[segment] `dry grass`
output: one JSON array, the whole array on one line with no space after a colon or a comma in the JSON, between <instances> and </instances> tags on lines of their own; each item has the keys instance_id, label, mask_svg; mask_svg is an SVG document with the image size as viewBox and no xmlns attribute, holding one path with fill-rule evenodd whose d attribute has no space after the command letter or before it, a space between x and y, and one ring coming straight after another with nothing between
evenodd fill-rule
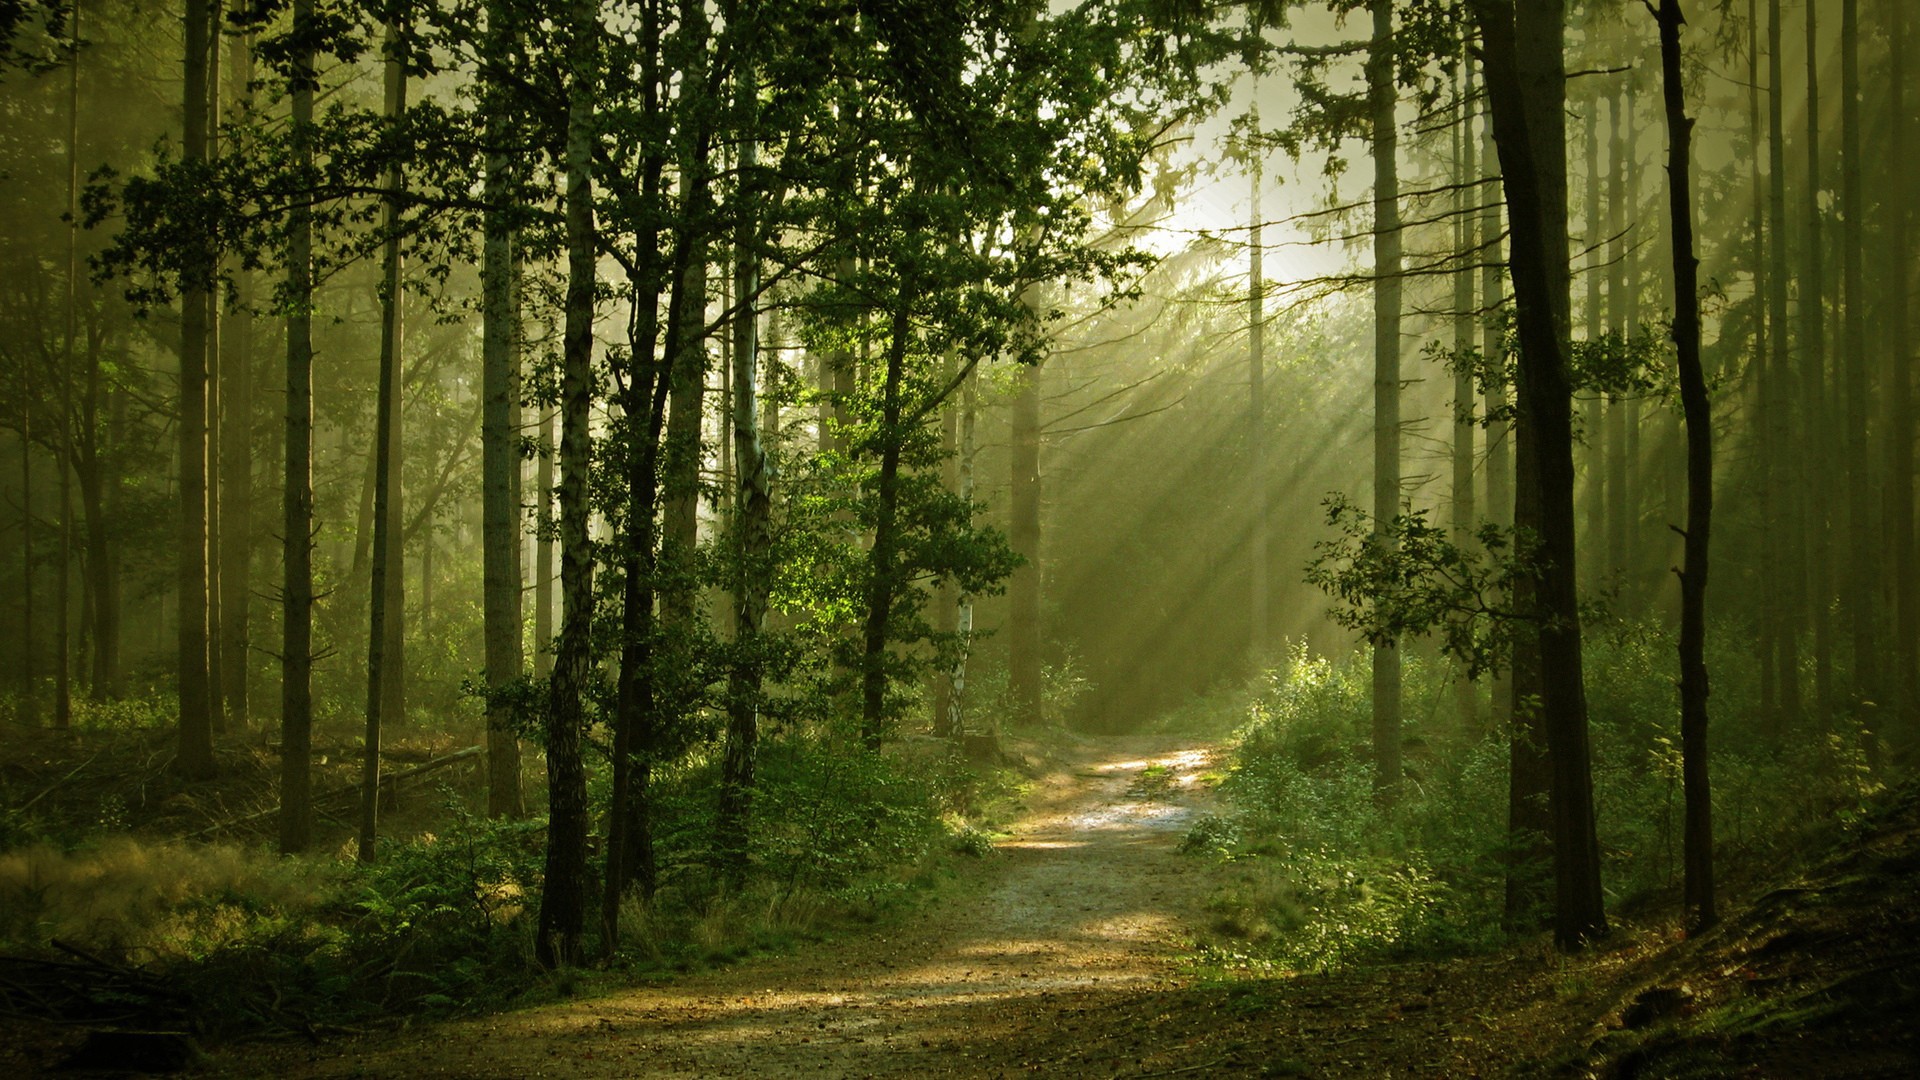
<instances>
[{"instance_id":1,"label":"dry grass","mask_svg":"<svg viewBox=\"0 0 1920 1080\"><path fill-rule=\"evenodd\" d=\"M0 854L0 947L35 950L54 938L96 949L147 957L184 954L212 948L242 932L263 912L291 913L313 907L331 875L327 863L288 860L231 845L200 846L119 838L70 853L40 844Z\"/></svg>"}]
</instances>

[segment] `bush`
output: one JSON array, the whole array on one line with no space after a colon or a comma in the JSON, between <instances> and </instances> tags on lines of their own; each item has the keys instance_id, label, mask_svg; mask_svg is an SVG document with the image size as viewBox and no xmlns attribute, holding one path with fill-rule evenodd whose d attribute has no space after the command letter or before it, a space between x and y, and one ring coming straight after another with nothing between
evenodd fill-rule
<instances>
[{"instance_id":1,"label":"bush","mask_svg":"<svg viewBox=\"0 0 1920 1080\"><path fill-rule=\"evenodd\" d=\"M1503 733L1465 739L1453 717L1445 670L1411 652L1403 658L1407 775L1397 803L1386 809L1373 798L1369 743L1370 671L1365 651L1330 660L1294 646L1281 665L1244 690L1223 789L1236 811L1230 825L1197 824L1187 846L1269 865L1267 885L1236 888L1231 924L1259 949L1234 954L1241 961L1316 967L1409 950L1470 948L1497 940L1504 908L1508 753ZM1587 635L1586 663L1596 811L1609 904L1674 900L1679 886L1682 815L1674 641L1665 626L1647 621L1599 626ZM1824 738L1801 737L1770 745L1758 714L1750 661L1736 628L1717 625L1710 636L1715 683L1712 773L1720 865L1760 869L1777 863L1806 842L1809 828L1856 813L1878 786L1864 762L1866 736L1842 723Z\"/></svg>"},{"instance_id":2,"label":"bush","mask_svg":"<svg viewBox=\"0 0 1920 1080\"><path fill-rule=\"evenodd\" d=\"M145 966L178 987L195 1003L197 1023L215 1033L266 1029L305 1032L317 1024L354 1023L400 1010L460 1010L509 999L534 983L523 900L535 886L543 822L493 822L465 814L454 807L454 825L443 834L391 845L378 865L364 867L331 858L286 859L258 849L144 843L127 838L68 853L40 847L0 855L0 948L27 955L45 952L55 938L120 962Z\"/></svg>"}]
</instances>

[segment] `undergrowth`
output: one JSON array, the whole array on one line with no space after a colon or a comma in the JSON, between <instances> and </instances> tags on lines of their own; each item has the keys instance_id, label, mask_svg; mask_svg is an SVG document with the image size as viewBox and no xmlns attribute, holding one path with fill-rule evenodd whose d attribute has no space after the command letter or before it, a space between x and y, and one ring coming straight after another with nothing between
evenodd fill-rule
<instances>
[{"instance_id":1,"label":"undergrowth","mask_svg":"<svg viewBox=\"0 0 1920 1080\"><path fill-rule=\"evenodd\" d=\"M1226 863L1201 964L1226 973L1325 969L1398 957L1450 955L1487 948L1507 940L1503 922L1525 935L1541 924L1544 910L1505 920L1507 857L1507 737L1486 722L1486 691L1471 723L1456 712L1453 668L1409 649L1403 657L1404 783L1391 805L1375 796L1371 762L1369 661L1364 652L1328 659L1295 645L1278 665L1244 687L1217 691L1188 709L1187 725L1223 727L1222 709L1236 718L1222 790L1233 813L1196 822L1184 849ZM1586 657L1595 793L1608 907L1614 911L1674 903L1681 875L1681 800L1673 642L1663 627L1639 623L1610 625L1590 634ZM1721 865L1762 869L1780 863L1811 842L1810 830L1857 817L1879 785L1866 766L1866 736L1854 729L1769 738L1757 716L1757 694L1731 628L1715 634L1714 799ZM1545 866L1522 867L1517 872L1547 884Z\"/></svg>"},{"instance_id":2,"label":"undergrowth","mask_svg":"<svg viewBox=\"0 0 1920 1080\"><path fill-rule=\"evenodd\" d=\"M468 798L446 789L432 832L383 842L379 861L365 867L350 860L350 849L288 858L262 847L139 839L107 821L0 851L0 955L60 959L81 953L160 976L187 996L204 1033L217 1036L254 1032L310 1033L408 1014L484 1010L530 995L574 992L579 975L542 973L533 960L532 937L543 869L544 820L493 821L467 810ZM717 763L698 755L660 776L656 789L661 887L654 897L626 902L618 948L589 947L609 971L591 979L638 977L720 963L892 915L947 874L952 860L991 852L991 826L981 814L1000 804L1015 783L999 771L973 769L956 755L871 754L851 741L789 732L767 739L760 754L751 873L743 885L725 889L707 867Z\"/></svg>"}]
</instances>

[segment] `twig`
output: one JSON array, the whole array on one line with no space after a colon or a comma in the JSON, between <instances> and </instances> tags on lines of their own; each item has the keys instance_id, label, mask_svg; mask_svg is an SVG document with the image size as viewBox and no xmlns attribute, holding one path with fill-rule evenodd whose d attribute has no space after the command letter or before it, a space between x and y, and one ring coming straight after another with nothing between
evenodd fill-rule
<instances>
[{"instance_id":1,"label":"twig","mask_svg":"<svg viewBox=\"0 0 1920 1080\"><path fill-rule=\"evenodd\" d=\"M1142 1078L1167 1076L1213 1068L1224 1063L1229 1059L1223 1057L1209 1061L1162 1071L1135 1074Z\"/></svg>"},{"instance_id":2,"label":"twig","mask_svg":"<svg viewBox=\"0 0 1920 1080\"><path fill-rule=\"evenodd\" d=\"M485 751L485 746L472 746L400 771L382 775L380 785L394 784L480 754ZM235 818L213 823L189 835L189 838L198 838L214 832L235 827L271 816L280 810L281 804L277 803L271 807ZM312 796L310 802L315 805L360 791L361 786L358 781Z\"/></svg>"},{"instance_id":3,"label":"twig","mask_svg":"<svg viewBox=\"0 0 1920 1080\"><path fill-rule=\"evenodd\" d=\"M94 755L68 773L49 787L38 794L18 808L18 813L24 813L42 799L65 784L101 756L98 750Z\"/></svg>"}]
</instances>

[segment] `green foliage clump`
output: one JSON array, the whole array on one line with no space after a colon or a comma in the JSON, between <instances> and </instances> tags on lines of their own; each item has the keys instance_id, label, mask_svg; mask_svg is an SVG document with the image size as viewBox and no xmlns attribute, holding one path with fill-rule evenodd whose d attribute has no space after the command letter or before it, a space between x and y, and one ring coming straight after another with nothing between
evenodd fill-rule
<instances>
[{"instance_id":1,"label":"green foliage clump","mask_svg":"<svg viewBox=\"0 0 1920 1080\"><path fill-rule=\"evenodd\" d=\"M1220 853L1242 877L1223 894L1219 931L1235 942L1215 958L1235 965L1316 968L1409 952L1474 948L1501 940L1507 873L1545 873L1514 862L1506 828L1508 787L1506 734L1455 714L1453 669L1408 648L1403 658L1405 777L1391 805L1376 798L1371 771L1369 660L1365 651L1328 659L1295 645L1280 665L1237 693L1221 692L1208 700L1238 709L1223 791L1235 810L1230 819L1197 824L1186 848ZM1611 907L1677 902L1681 876L1683 814L1673 633L1657 621L1608 619L1592 625L1585 644L1589 717L1603 878ZM1720 866L1759 871L1789 859L1825 822L1854 820L1879 786L1866 761L1872 736L1836 719L1822 738L1767 722L1737 629L1722 624L1709 637L1715 681L1712 773ZM1523 914L1512 923L1522 933L1537 923Z\"/></svg>"},{"instance_id":2,"label":"green foliage clump","mask_svg":"<svg viewBox=\"0 0 1920 1080\"><path fill-rule=\"evenodd\" d=\"M1452 700L1448 671L1413 654L1404 658L1404 694L1409 709L1434 716L1432 738L1409 740L1407 781L1396 804L1385 806L1374 797L1369 753L1370 679L1363 655L1333 661L1296 645L1248 691L1243 723L1234 736L1223 791L1238 813L1187 844L1257 868L1235 868L1256 883L1236 886L1221 901L1233 914L1217 927L1239 943L1216 956L1236 966L1257 964L1316 969L1482 941L1499 925L1487 863L1504 826L1504 782L1488 746L1443 727L1438 714Z\"/></svg>"},{"instance_id":3,"label":"green foliage clump","mask_svg":"<svg viewBox=\"0 0 1920 1080\"><path fill-rule=\"evenodd\" d=\"M502 1002L532 985L527 919L537 883L543 822L486 821L455 809L450 829L388 847L382 861L368 868L334 858L286 859L255 848L146 843L129 838L68 852L38 846L0 856L0 949L25 956L48 952L55 940L159 974L196 1003L196 1023L210 1032L262 1031L310 1032L317 1026L349 1024L400 1011L454 1011Z\"/></svg>"}]
</instances>

